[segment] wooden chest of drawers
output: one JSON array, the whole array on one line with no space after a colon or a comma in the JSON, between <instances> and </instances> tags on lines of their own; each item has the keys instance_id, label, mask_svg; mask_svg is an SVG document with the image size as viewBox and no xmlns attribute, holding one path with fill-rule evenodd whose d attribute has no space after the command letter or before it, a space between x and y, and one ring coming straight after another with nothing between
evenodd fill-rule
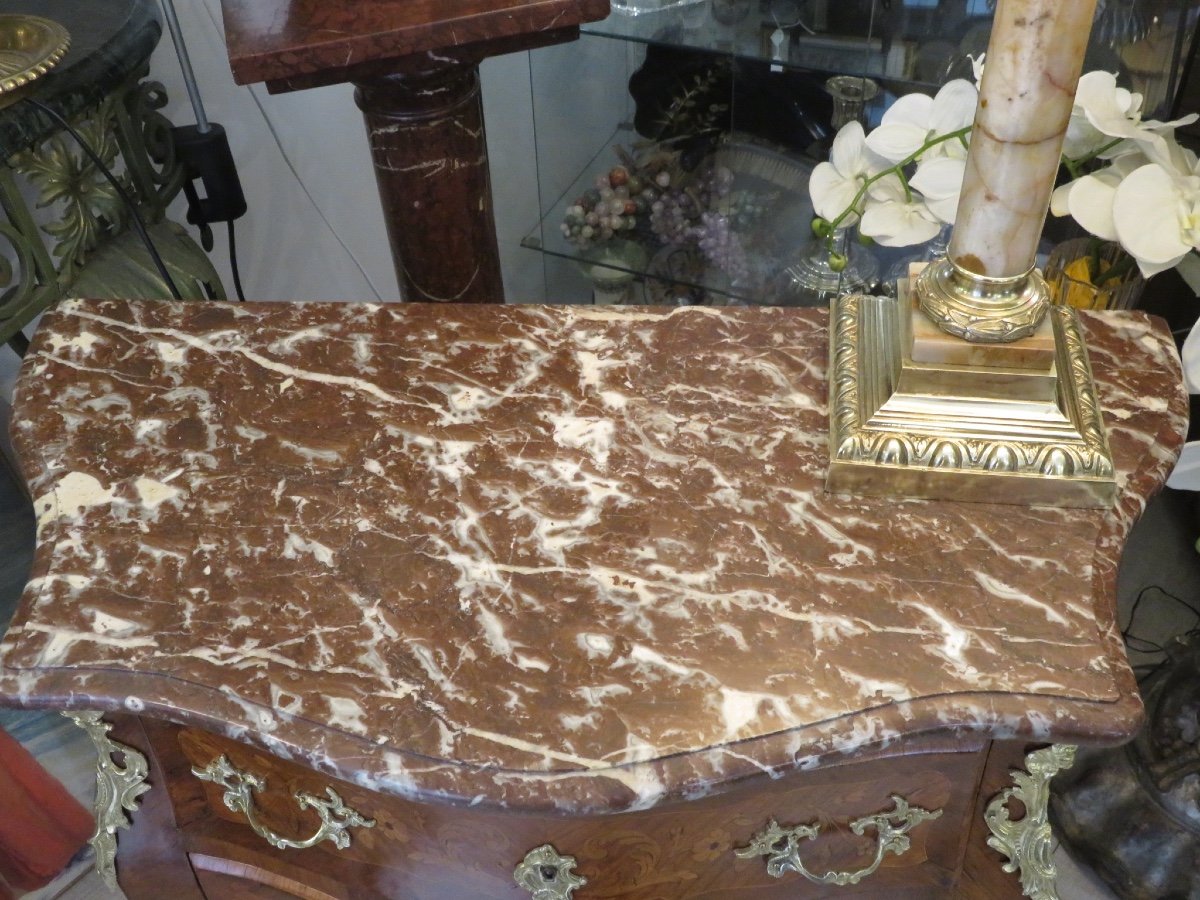
<instances>
[{"instance_id":1,"label":"wooden chest of drawers","mask_svg":"<svg viewBox=\"0 0 1200 900\"><path fill-rule=\"evenodd\" d=\"M1083 318L1120 489L1113 509L1064 509L844 497L828 493L827 313L769 308L665 310L343 304L189 304L74 300L44 318L19 383L13 431L40 522L34 572L0 652L0 702L106 713L114 740L147 759L107 787L101 838L120 829L118 876L131 900L196 897L570 898L909 897L996 900L1021 890L986 839L1005 845L1008 814L991 805L1030 745L1118 744L1136 732L1143 713L1113 615L1116 572L1125 536L1181 446L1186 407L1170 334L1137 312ZM1036 814L1016 839L1033 878L1050 845ZM1036 798L1064 752L1033 779Z\"/></svg>"},{"instance_id":2,"label":"wooden chest of drawers","mask_svg":"<svg viewBox=\"0 0 1200 900\"><path fill-rule=\"evenodd\" d=\"M122 835L121 882L131 897L152 895L170 881L172 898L205 897L403 898L410 900L528 897L514 880L514 871L529 851L546 844L578 861L573 871L587 880L575 896L662 900L689 898L962 897L960 877L977 807L977 792L989 746L986 742L917 746L912 751L753 783L713 796L636 812L594 817L532 815L417 803L382 795L287 762L223 736L149 720L123 716L113 734L124 743L147 750L152 780L165 779L168 791L148 795L128 837ZM884 855L877 869L851 885L818 885L793 872L776 879L767 874L765 857L741 858L735 853L774 819L782 826L819 825L819 836L801 840L800 857L814 876L862 872L874 862L882 837L874 826L853 834L851 822L895 809L894 797L934 815L913 825L904 851ZM348 828L349 845L342 850L327 840L305 849L276 849L249 825L246 813L228 808L223 787L195 775L223 757L234 770L262 779L260 788L249 792L253 820L270 834L298 842L321 827L317 813L299 808L297 793L325 797L331 786L344 804L375 824ZM1015 879L1008 878L1007 893L1016 897Z\"/></svg>"}]
</instances>

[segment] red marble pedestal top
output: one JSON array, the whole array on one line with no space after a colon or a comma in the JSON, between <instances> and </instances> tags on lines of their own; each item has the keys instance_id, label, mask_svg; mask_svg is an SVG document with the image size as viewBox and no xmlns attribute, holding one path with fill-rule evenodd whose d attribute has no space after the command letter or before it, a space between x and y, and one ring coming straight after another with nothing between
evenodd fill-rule
<instances>
[{"instance_id":1,"label":"red marble pedestal top","mask_svg":"<svg viewBox=\"0 0 1200 900\"><path fill-rule=\"evenodd\" d=\"M438 53L481 44L515 40L575 27L605 18L609 13L609 0L357 0L347 3L324 0L221 0L231 68L237 83L280 82L300 78L311 84L343 81L366 65L428 53L436 63ZM336 77L313 78L322 74L339 73Z\"/></svg>"}]
</instances>

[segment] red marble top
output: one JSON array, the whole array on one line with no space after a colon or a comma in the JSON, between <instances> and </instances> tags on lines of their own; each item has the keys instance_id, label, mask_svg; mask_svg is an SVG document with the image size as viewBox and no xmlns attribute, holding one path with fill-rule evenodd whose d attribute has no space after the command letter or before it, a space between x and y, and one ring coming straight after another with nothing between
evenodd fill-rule
<instances>
[{"instance_id":1,"label":"red marble top","mask_svg":"<svg viewBox=\"0 0 1200 900\"><path fill-rule=\"evenodd\" d=\"M1118 474L1118 506L1100 511L827 496L826 312L779 309L646 309L447 305L247 304L68 301L46 316L24 365L15 406L15 437L40 520L35 570L0 652L0 699L11 704L133 710L226 732L347 779L413 797L573 811L630 809L711 791L750 775L806 768L925 733L1104 743L1127 739L1142 711L1113 616L1117 564L1127 531L1172 465L1184 435L1185 394L1170 334L1140 312L1083 319Z\"/></svg>"},{"instance_id":2,"label":"red marble top","mask_svg":"<svg viewBox=\"0 0 1200 900\"><path fill-rule=\"evenodd\" d=\"M604 19L609 13L609 0L354 0L350 3L327 0L222 0L226 40L232 70L237 83L276 82L328 71L347 72L362 64L578 27L582 23Z\"/></svg>"}]
</instances>

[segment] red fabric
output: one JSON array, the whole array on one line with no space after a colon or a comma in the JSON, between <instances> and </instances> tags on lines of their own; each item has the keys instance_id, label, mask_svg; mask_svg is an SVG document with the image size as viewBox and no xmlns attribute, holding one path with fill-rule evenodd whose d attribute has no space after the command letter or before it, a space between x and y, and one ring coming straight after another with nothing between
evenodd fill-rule
<instances>
[{"instance_id":1,"label":"red fabric","mask_svg":"<svg viewBox=\"0 0 1200 900\"><path fill-rule=\"evenodd\" d=\"M0 880L19 890L29 891L45 885L60 872L89 839L94 829L93 816L14 739L0 729Z\"/></svg>"}]
</instances>

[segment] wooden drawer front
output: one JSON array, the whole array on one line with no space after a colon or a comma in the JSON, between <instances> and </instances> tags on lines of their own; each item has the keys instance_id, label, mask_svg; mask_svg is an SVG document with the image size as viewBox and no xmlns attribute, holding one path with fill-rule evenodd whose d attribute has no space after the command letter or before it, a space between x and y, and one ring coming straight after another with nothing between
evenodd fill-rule
<instances>
[{"instance_id":1,"label":"wooden drawer front","mask_svg":"<svg viewBox=\"0 0 1200 900\"><path fill-rule=\"evenodd\" d=\"M275 849L250 829L244 816L225 807L222 787L189 776L199 803L176 813L198 863L211 872L218 857L237 861L228 872L274 872L273 884L311 884L315 890L295 896L365 898L527 898L529 893L515 884L512 872L529 851L545 843L578 860L574 871L588 882L573 893L575 898L786 898L873 896L950 897L964 851L971 803L982 759L980 752L919 754L803 773L687 803L671 804L644 812L580 818L508 814L415 803L379 795L281 760L231 740L193 729L176 729L179 748L192 766L203 768L222 755L235 767L266 781L253 797L259 822L289 840L307 838L320 826L315 812L300 810L293 796L299 791L323 797L331 786L348 806L375 822L373 827L351 827L345 850L326 840L309 849ZM904 853L886 855L878 869L857 884L824 887L793 873L771 878L765 857L742 859L734 855L774 818L781 826L820 825L819 837L799 842L806 869L817 874L864 869L874 858L879 835L869 826L858 836L849 830L851 821L893 809L893 795L940 816L912 826Z\"/></svg>"}]
</instances>

